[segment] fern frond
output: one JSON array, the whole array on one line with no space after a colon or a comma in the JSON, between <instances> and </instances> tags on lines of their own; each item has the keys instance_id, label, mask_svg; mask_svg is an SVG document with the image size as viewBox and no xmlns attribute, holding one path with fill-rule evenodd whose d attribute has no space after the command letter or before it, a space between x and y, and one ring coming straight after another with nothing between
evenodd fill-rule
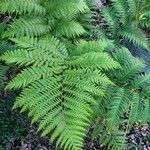
<instances>
[{"instance_id":1,"label":"fern frond","mask_svg":"<svg viewBox=\"0 0 150 150\"><path fill-rule=\"evenodd\" d=\"M86 32L84 28L78 23L74 21L69 21L71 22L65 21L62 22L57 24L56 29L53 33L56 37L66 36L68 38L79 36L85 33Z\"/></svg>"},{"instance_id":2,"label":"fern frond","mask_svg":"<svg viewBox=\"0 0 150 150\"><path fill-rule=\"evenodd\" d=\"M148 122L149 122L150 118L150 108L149 110L150 106L150 100L149 99L145 99L144 102L144 109L142 115L141 119L142 117L142 123L144 124Z\"/></svg>"},{"instance_id":3,"label":"fern frond","mask_svg":"<svg viewBox=\"0 0 150 150\"><path fill-rule=\"evenodd\" d=\"M144 87L141 94L147 97L149 97L150 95L150 86L145 86L147 87Z\"/></svg>"},{"instance_id":4,"label":"fern frond","mask_svg":"<svg viewBox=\"0 0 150 150\"><path fill-rule=\"evenodd\" d=\"M76 46L77 46L75 50L72 51L72 54L75 55L79 55L93 51L98 52L102 52L106 50L108 43L109 42L104 40L94 41L88 41L88 42L83 40L81 42L80 40L77 44L76 42ZM100 48L101 46L101 50Z\"/></svg>"},{"instance_id":5,"label":"fern frond","mask_svg":"<svg viewBox=\"0 0 150 150\"><path fill-rule=\"evenodd\" d=\"M146 36L141 30L140 27L140 25L147 27L149 27L149 6L147 7L147 4L144 2L139 2L139 3L135 0L125 0L127 1L121 0L112 0L112 1L111 5L107 6L103 6L100 11L100 16L104 17L102 18L98 18L103 22L97 27L96 27L95 31L96 33L98 29L101 34L96 34L97 38L101 38L101 36L106 37L112 40L112 39L116 41L121 44L123 43L119 42L123 39L127 39L128 40L133 44L146 49L148 50L149 48L148 38ZM143 12L147 10L148 12L145 13ZM146 10L145 6L146 7L148 8ZM100 29L99 27L100 25Z\"/></svg>"},{"instance_id":6,"label":"fern frond","mask_svg":"<svg viewBox=\"0 0 150 150\"><path fill-rule=\"evenodd\" d=\"M81 145L83 141L81 137L85 136L86 133L85 126L89 124L89 122L88 118L90 114L89 107L86 103L87 99L89 99L87 94L84 92L77 90L72 91L72 92L66 87L63 88L64 94L59 91L61 87L60 79L51 78L47 78L40 81L37 81L31 84L30 87L25 90L19 100L19 105L23 104L23 111L27 108L33 109L37 111L33 114L32 122L36 121L42 117L41 123L39 126L39 130L43 129L43 136L47 134L55 128L55 130L51 138L53 140L58 137L60 138L59 135L61 136L61 141L58 140L58 144L60 141L62 145L66 145L64 141L69 141L67 147L71 144L76 148L72 149L77 149ZM40 85L41 83L44 87L39 92L39 86L42 86ZM33 101L32 101L37 95L39 98ZM54 109L55 111L55 116L52 115ZM48 93L46 92L49 88L50 91ZM28 91L31 91L30 95L26 95L30 92ZM61 126L59 126L59 125L61 121ZM17 105L18 101L16 101ZM48 113L46 112L50 112L50 114ZM79 82L76 83L79 84ZM75 127L78 126L78 128ZM40 103L40 108L39 106Z\"/></svg>"},{"instance_id":7,"label":"fern frond","mask_svg":"<svg viewBox=\"0 0 150 150\"><path fill-rule=\"evenodd\" d=\"M115 18L113 13L110 12L112 12L111 8L103 8L102 11L102 15L105 19L106 23L108 26L109 31L113 32L112 33L116 32L117 28L117 22L116 18Z\"/></svg>"},{"instance_id":8,"label":"fern frond","mask_svg":"<svg viewBox=\"0 0 150 150\"><path fill-rule=\"evenodd\" d=\"M113 54L116 56L114 56L117 61L118 59L118 62L122 65L122 69L121 69L117 71L113 71L113 73L112 73L118 80L127 82L128 81L132 78L134 78L138 73L142 72L146 65L141 60L137 58L134 58L129 51L129 50L122 48L124 49L120 49L118 50Z\"/></svg>"},{"instance_id":9,"label":"fern frond","mask_svg":"<svg viewBox=\"0 0 150 150\"><path fill-rule=\"evenodd\" d=\"M112 140L113 138L112 142L111 140L112 150L124 150L126 146L126 133L122 131L117 131L113 133L112 134Z\"/></svg>"},{"instance_id":10,"label":"fern frond","mask_svg":"<svg viewBox=\"0 0 150 150\"><path fill-rule=\"evenodd\" d=\"M149 10L145 12L143 12L143 13L139 18L139 25L144 28L150 28L150 14Z\"/></svg>"},{"instance_id":11,"label":"fern frond","mask_svg":"<svg viewBox=\"0 0 150 150\"><path fill-rule=\"evenodd\" d=\"M11 13L26 14L26 13L31 14L31 13L33 14L40 15L44 15L46 12L45 8L40 5L39 6L37 2L36 4L36 0L4 0L0 2L0 11L4 13L6 12Z\"/></svg>"},{"instance_id":12,"label":"fern frond","mask_svg":"<svg viewBox=\"0 0 150 150\"><path fill-rule=\"evenodd\" d=\"M137 29L129 28L131 29L127 28L128 29L125 28L119 31L119 35L128 40L134 44L140 47L142 47L148 50L149 48L148 40L147 39L145 35L144 36L144 32L143 34L139 29Z\"/></svg>"},{"instance_id":13,"label":"fern frond","mask_svg":"<svg viewBox=\"0 0 150 150\"><path fill-rule=\"evenodd\" d=\"M16 49L16 45L12 45L12 44L7 42L4 42L0 43L0 55L7 51L12 51Z\"/></svg>"},{"instance_id":14,"label":"fern frond","mask_svg":"<svg viewBox=\"0 0 150 150\"><path fill-rule=\"evenodd\" d=\"M55 55L59 55L57 56L64 58L62 57L66 57L68 56L68 52L64 43L60 42L61 41L56 38L52 36L47 36L45 37L44 37L40 39L32 37L23 37L15 38L11 38L12 41L16 43L19 48L23 48L27 50L27 51L38 50L36 51L44 50L45 52L48 51L54 54ZM54 50L57 49L57 51Z\"/></svg>"},{"instance_id":15,"label":"fern frond","mask_svg":"<svg viewBox=\"0 0 150 150\"><path fill-rule=\"evenodd\" d=\"M108 148L111 148L111 150L124 150L126 146L126 132L122 131L117 131L117 130L115 131L110 132L112 133L102 132L104 133L100 136L102 137L101 142L102 143L105 145L108 145Z\"/></svg>"},{"instance_id":16,"label":"fern frond","mask_svg":"<svg viewBox=\"0 0 150 150\"><path fill-rule=\"evenodd\" d=\"M120 118L127 109L129 101L128 97L127 96L126 94L125 96L125 90L120 88L121 89L117 89L117 90L113 97L112 96L113 101L110 104L108 110L109 108L108 115L108 129L111 130L117 125L120 119Z\"/></svg>"},{"instance_id":17,"label":"fern frond","mask_svg":"<svg viewBox=\"0 0 150 150\"><path fill-rule=\"evenodd\" d=\"M136 12L137 1L135 0L127 0L128 6L131 14L135 14Z\"/></svg>"},{"instance_id":18,"label":"fern frond","mask_svg":"<svg viewBox=\"0 0 150 150\"><path fill-rule=\"evenodd\" d=\"M147 74L141 75L136 79L134 81L132 85L132 86L136 88L141 87L143 87L150 84L150 73L145 73Z\"/></svg>"},{"instance_id":19,"label":"fern frond","mask_svg":"<svg viewBox=\"0 0 150 150\"><path fill-rule=\"evenodd\" d=\"M44 67L40 66L41 67L33 67L27 68L19 74L11 81L9 83L6 87L8 89L17 89L26 87L27 85L33 82L42 78L43 77L51 76L50 75L52 72L52 68L48 67Z\"/></svg>"},{"instance_id":20,"label":"fern frond","mask_svg":"<svg viewBox=\"0 0 150 150\"><path fill-rule=\"evenodd\" d=\"M120 20L120 22L125 23L127 21L126 14L126 2L123 0L112 0L112 6L115 11L115 13L118 13L114 15L120 16L118 17Z\"/></svg>"},{"instance_id":21,"label":"fern frond","mask_svg":"<svg viewBox=\"0 0 150 150\"><path fill-rule=\"evenodd\" d=\"M7 66L1 65L0 63L0 84L1 82L0 86L1 88L1 85L6 73L7 72L9 67Z\"/></svg>"},{"instance_id":22,"label":"fern frond","mask_svg":"<svg viewBox=\"0 0 150 150\"><path fill-rule=\"evenodd\" d=\"M2 55L0 59L5 61L8 63L13 63L24 66L28 66L22 71L8 84L7 88L9 89L24 88L20 95L16 100L14 105L14 109L22 107L21 112L28 111L28 116L32 117L32 123L39 121L39 126L38 131L42 131L42 136L46 135L51 132L51 140L53 141L57 139L57 145L60 147L64 147L67 149L71 149L76 150L81 148L89 126L91 122L92 111L91 106L96 103L94 96L104 96L104 90L100 86L104 84L111 85L113 84L105 74L100 71L103 69L112 69L120 66L119 64L112 59L111 56L106 53L104 49L106 47L105 43L101 44L98 42L86 42L80 43L76 45L74 50L81 50L82 55L78 55L76 56L72 55L68 55L67 51L64 45L55 38L45 36L47 37L37 38L30 37L12 38L12 40L18 45L18 49L13 51L9 51ZM88 59L94 61L93 65ZM103 60L99 60L100 57ZM97 58L97 53L99 55ZM84 52L85 47L86 51Z\"/></svg>"},{"instance_id":23,"label":"fern frond","mask_svg":"<svg viewBox=\"0 0 150 150\"><path fill-rule=\"evenodd\" d=\"M1 36L4 37L14 37L31 36L38 36L46 34L49 31L50 27L51 26L46 25L45 21L40 17L36 17L32 18L34 17L25 16L25 17L20 18L16 20L11 24L10 25L6 32L5 31L3 35Z\"/></svg>"},{"instance_id":24,"label":"fern frond","mask_svg":"<svg viewBox=\"0 0 150 150\"><path fill-rule=\"evenodd\" d=\"M83 68L89 67L90 68L98 68L107 70L120 67L120 65L113 60L107 53L93 52L89 52L91 53L87 53L80 56L81 57L75 56L70 59L69 60L67 63L69 66L75 66Z\"/></svg>"},{"instance_id":25,"label":"fern frond","mask_svg":"<svg viewBox=\"0 0 150 150\"><path fill-rule=\"evenodd\" d=\"M0 33L3 33L7 27L6 23L0 23Z\"/></svg>"},{"instance_id":26,"label":"fern frond","mask_svg":"<svg viewBox=\"0 0 150 150\"><path fill-rule=\"evenodd\" d=\"M133 95L132 101L131 104L130 119L129 117L130 124L134 124L136 122L141 122L142 118L141 119L141 115L143 112L143 100L140 96L139 94L134 92Z\"/></svg>"},{"instance_id":27,"label":"fern frond","mask_svg":"<svg viewBox=\"0 0 150 150\"><path fill-rule=\"evenodd\" d=\"M57 1L53 0L49 0L51 1L46 2L46 7L48 10L52 10L50 12L52 16L53 16L59 19L64 18L70 19L71 18L75 17L75 15L81 12L83 12L81 13L85 12L88 8L85 2L86 1L72 0L61 0ZM54 8L58 7L57 8L57 9Z\"/></svg>"}]
</instances>

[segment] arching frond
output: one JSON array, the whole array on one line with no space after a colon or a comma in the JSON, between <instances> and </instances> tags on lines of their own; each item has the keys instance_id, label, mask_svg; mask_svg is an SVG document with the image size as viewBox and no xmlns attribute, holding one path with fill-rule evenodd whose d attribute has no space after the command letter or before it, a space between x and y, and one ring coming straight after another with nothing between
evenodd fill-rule
<instances>
[{"instance_id":1,"label":"arching frond","mask_svg":"<svg viewBox=\"0 0 150 150\"><path fill-rule=\"evenodd\" d=\"M96 101L94 96L102 96L105 94L103 89L99 87L104 84L109 85L114 85L105 74L101 72L103 69L107 70L119 67L119 64L112 59L104 50L106 46L104 42L102 45L98 42L85 42L74 45L76 53L77 55L79 48L82 54L74 56L68 55L65 47L55 38L51 37L47 37L39 39L31 37L24 37L20 38L11 38L18 45L18 49L13 51L9 51L2 55L0 58L8 63L13 63L26 67L7 85L7 89L13 89L24 88L20 95L16 100L14 108L21 108L21 112L28 111L28 115L32 118L32 123L39 121L39 126L38 131L42 132L42 136L46 135L52 131L51 140L53 141L57 139L57 145L66 149L72 149L74 150L81 149L83 144L84 139L91 121L92 111L91 105L95 105ZM98 59L102 57L102 61ZM84 51L85 47L87 51Z\"/></svg>"}]
</instances>

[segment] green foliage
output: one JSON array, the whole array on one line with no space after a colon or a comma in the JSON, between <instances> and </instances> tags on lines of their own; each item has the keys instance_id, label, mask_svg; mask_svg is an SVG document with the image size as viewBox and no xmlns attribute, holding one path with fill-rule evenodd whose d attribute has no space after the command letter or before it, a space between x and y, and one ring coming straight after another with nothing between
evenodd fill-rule
<instances>
[{"instance_id":1,"label":"green foliage","mask_svg":"<svg viewBox=\"0 0 150 150\"><path fill-rule=\"evenodd\" d=\"M86 134L86 129L89 125L90 121L91 111L90 105L95 103L93 95L97 95L101 96L105 93L98 87L102 84L113 84L100 70L106 70L115 68L119 66L109 55L101 50L99 53L99 49L105 49L102 47L96 46L97 42L94 42L96 48L94 51L86 50L89 51L80 55L69 57L64 56L59 52L63 48L59 49L59 44L57 40L53 38L49 39L45 39L39 40L38 44L36 43L36 39L24 38L24 41L22 40L16 39L18 46L22 45L21 49L18 49L14 51L8 52L1 56L1 60L4 60L8 63L13 63L27 66L24 70L15 77L6 87L10 89L15 88L25 88L17 99L13 108L22 107L22 111L29 110L29 116L32 117L32 123L39 120L39 127L38 131L42 131L43 136L49 133L50 131L55 130L52 135L51 139L53 142L58 136L57 144L63 146L66 148L78 149L82 146L83 138ZM93 43L83 41L83 43L78 43L76 46L76 50L82 49ZM40 43L49 43L46 45L40 45ZM30 44L35 39L34 45ZM56 41L54 44L54 39ZM53 44L52 46L51 39ZM23 41L24 43L20 43Z\"/></svg>"},{"instance_id":2,"label":"green foliage","mask_svg":"<svg viewBox=\"0 0 150 150\"><path fill-rule=\"evenodd\" d=\"M7 40L3 40L1 36L3 34L7 27L6 23L0 23L0 33L1 31L0 38L0 55L1 55L8 50L12 50L16 47L14 45L10 44ZM4 81L3 83L6 74L9 68L6 64L5 66L1 61L0 64L0 87L1 89L4 85Z\"/></svg>"},{"instance_id":3,"label":"green foliage","mask_svg":"<svg viewBox=\"0 0 150 150\"><path fill-rule=\"evenodd\" d=\"M131 126L136 122L145 123L150 121L150 103L149 99L150 93L150 73L144 74L142 72L145 67L143 61L133 57L127 49L114 46L118 50L112 51L113 46L110 39L115 41L118 45L118 40L125 38L137 45L148 49L148 45L147 38L139 28L139 26L148 27L147 23L142 26L140 22L147 14L141 15L141 11L144 12L149 6L146 0L142 2L141 9L136 1L113 0L111 6L102 8L101 13L105 19L105 24L101 26L102 31L99 31L101 35L101 40L94 41L90 41L84 38L88 35L86 31L90 26L88 20L92 13L87 6L91 6L91 1L71 0L0 0L0 12L4 13L8 13L14 17L5 29L2 32L1 38L3 46L0 47L4 53L0 56L0 60L19 68L16 76L7 84L6 89L22 89L14 104L13 109L21 108L21 112L27 111L33 123L38 123L38 131L44 136L50 133L51 141L56 141L56 146L65 149L79 150L83 148L84 137L93 120L95 121L96 125L94 132L93 138L101 133L101 140L103 144L107 144L113 150L120 150L126 148L126 135ZM126 130L119 130L120 125L127 123ZM127 112L129 116L125 121L122 117ZM112 53L112 56L107 52L109 49ZM3 79L3 72L0 76Z\"/></svg>"},{"instance_id":4,"label":"green foliage","mask_svg":"<svg viewBox=\"0 0 150 150\"><path fill-rule=\"evenodd\" d=\"M149 8L150 10L150 5L149 0L145 0L141 2L139 6L139 13L138 17L139 25L144 28L148 28L149 30L150 26L150 13Z\"/></svg>"},{"instance_id":5,"label":"green foliage","mask_svg":"<svg viewBox=\"0 0 150 150\"><path fill-rule=\"evenodd\" d=\"M56 1L52 0L50 1L26 0L28 1L16 0L6 0L6 2L1 2L0 7L0 11L3 12L8 12L12 14L17 13L15 14L21 15L21 17L14 19L14 21L9 25L9 29L3 35L3 37L10 37L31 36L40 36L47 35L48 33L58 37L60 37L64 36L68 38L73 38L74 36L83 34L85 31L81 25L76 21L76 15L84 11L89 8L87 7L85 2L83 1L75 0L69 0L61 1L63 0Z\"/></svg>"},{"instance_id":6,"label":"green foliage","mask_svg":"<svg viewBox=\"0 0 150 150\"><path fill-rule=\"evenodd\" d=\"M2 38L6 39L9 38L11 42L16 44L17 48L13 51L6 51L0 58L0 60L4 61L8 64L19 65L20 71L9 83L6 88L9 89L23 89L19 96L17 97L13 108L21 108L21 112L28 111L28 116L32 119L32 123L39 122L38 132L42 132L42 137L50 133L51 133L51 141L57 141L56 145L64 149L70 149L75 150L82 149L85 135L86 137L87 130L90 125L93 111L91 106L95 104L96 102L95 96L104 96L104 92L101 85L114 85L105 74L104 71L106 71L120 67L120 65L105 51L108 43L104 40L94 41L88 41L79 39L85 32L85 30L77 20L79 15L89 11L85 1L75 0L48 0L29 0L25 1L19 0L7 0L0 3L0 12L7 12L11 14L18 14L9 25L8 29L3 33Z\"/></svg>"},{"instance_id":7,"label":"green foliage","mask_svg":"<svg viewBox=\"0 0 150 150\"><path fill-rule=\"evenodd\" d=\"M101 38L108 38L116 41L116 43L121 43L120 40L121 39L125 39L138 46L146 49L149 50L149 46L148 39L144 33L142 32L141 28L145 27L148 28L150 27L149 20L150 20L149 9L150 11L150 6L148 0L142 0L144 1L138 0L126 0L128 1L122 0L112 0L112 1L111 5L100 8L100 14L102 17L102 22L103 22L100 26L100 28L98 27L95 32L98 32Z\"/></svg>"},{"instance_id":8,"label":"green foliage","mask_svg":"<svg viewBox=\"0 0 150 150\"><path fill-rule=\"evenodd\" d=\"M126 49L122 48L113 53L113 55L116 61L117 61L121 64L122 68L109 72L109 78L113 80L116 86L110 85L112 86L104 87L104 88L107 92L106 96L98 99L98 105L94 106L95 113L94 117L97 118L101 118L97 124L98 126L102 121L102 125L103 131L102 129L98 130L97 134L93 133L97 136L100 132L100 130L104 133L103 130L107 131L105 134L107 135L106 137L102 135L106 141L105 142L101 141L99 141L105 144L109 143L109 144L112 148L112 150L117 150L115 149L124 150L125 146L121 145L123 144L125 144L126 136L131 126L138 122L142 124L144 124L150 121L150 107L149 109L150 103L150 97L149 93L144 92L149 90L150 84L150 74L148 73L143 73L143 69L144 69L146 65L140 60L139 59L132 56L130 52ZM120 131L119 132L120 125L124 125L125 122L126 126L126 129L123 134L118 134L122 137L116 138L118 144L115 147L113 133L115 132L117 135ZM128 113L129 117L125 119L123 117L125 113ZM122 143L122 144L120 142L121 139Z\"/></svg>"}]
</instances>

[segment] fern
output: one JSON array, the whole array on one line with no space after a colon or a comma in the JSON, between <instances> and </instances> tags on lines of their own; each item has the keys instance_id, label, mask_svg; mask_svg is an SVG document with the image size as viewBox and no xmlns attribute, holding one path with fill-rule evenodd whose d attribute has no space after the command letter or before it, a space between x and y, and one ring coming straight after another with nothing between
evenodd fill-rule
<instances>
[{"instance_id":1,"label":"fern","mask_svg":"<svg viewBox=\"0 0 150 150\"><path fill-rule=\"evenodd\" d=\"M51 141L56 141L56 146L65 149L71 149L75 150L82 149L84 140L84 138L91 123L93 110L92 107L96 102L95 96L104 96L105 92L102 87L102 85L113 85L104 72L121 66L106 52L108 42L104 40L94 41L87 41L83 39L80 40L80 36L86 32L78 20L78 16L89 11L85 1L75 0L61 0L57 1L51 0L43 0L45 1L37 0L20 1L12 0L7 0L7 3L1 2L0 5L0 11L12 14L16 13L18 16L11 21L8 28L1 37L5 39L9 38L11 42L16 44L17 48L13 51L6 51L0 58L0 60L4 61L8 64L19 65L21 69L19 73L10 81L6 87L6 89L22 89L22 91L16 99L13 109L21 108L21 112L27 111L33 123L37 122L39 124L38 131L44 136L51 133Z\"/></svg>"},{"instance_id":2,"label":"fern","mask_svg":"<svg viewBox=\"0 0 150 150\"><path fill-rule=\"evenodd\" d=\"M135 1L113 0L111 6L102 8L101 13L106 23L100 27L101 29L96 34L101 36L101 40L93 41L86 40L88 35L87 31L90 27L88 18L92 13L88 7L91 6L91 1L88 1L88 5L86 1L76 0L25 0L0 0L0 12L5 13L9 13L13 18L2 32L1 38L4 49L0 58L0 60L15 67L19 66L20 70L12 80L7 84L6 89L22 89L14 104L13 109L20 108L22 112L27 111L32 123L37 123L38 127L37 131L43 136L50 134L51 142L56 141L56 147L66 149L79 150L83 148L83 143L88 129L93 121L96 123L95 136L102 132L102 144L106 144L113 150L120 150L126 148L126 135L131 126L136 122L145 123L149 121L150 92L149 91L150 87L149 74L142 74L143 70L146 66L143 61L133 57L127 49L123 48L114 47L109 39L117 41L124 38L137 45L148 49L149 47L146 36L141 31L138 27L141 25L140 18L141 20L146 16L150 17L146 11L149 6L146 0L142 4L142 8L139 9ZM127 123L127 127L126 131L119 131L119 126L125 122ZM122 117L125 112L129 112L129 118L124 121ZM140 15L139 11L143 12L145 11L144 15ZM83 15L86 23L80 18ZM0 69L0 79L3 75ZM143 26L147 26L147 21ZM128 5L130 5L128 13ZM118 49L113 51L114 48Z\"/></svg>"},{"instance_id":3,"label":"fern","mask_svg":"<svg viewBox=\"0 0 150 150\"><path fill-rule=\"evenodd\" d=\"M9 42L4 40L4 42L1 38L2 38L2 34L3 34L7 27L7 24L5 23L0 23L0 33L1 31L0 37L0 57L4 52L15 49L16 47ZM0 88L4 88L4 82L5 76L8 70L9 70L9 66L6 65L0 61L0 81L1 85L0 83Z\"/></svg>"},{"instance_id":4,"label":"fern","mask_svg":"<svg viewBox=\"0 0 150 150\"><path fill-rule=\"evenodd\" d=\"M108 78L98 70L104 69L108 70L119 66L111 57L103 52L95 53L91 52L87 53L77 56L73 56L69 58L63 55L61 55L57 49L59 43L54 43L55 47L49 43L46 48L45 44L38 52L38 47L40 47L40 43L48 43L47 39L42 39L37 45L35 38L35 44L32 48L32 45L27 45L31 42L29 41L33 42L33 37L31 40L27 37L24 42L20 44L22 40L16 39L18 44L23 46L22 49L19 49L12 52L8 52L1 56L1 60L4 60L8 63L13 63L27 66L27 68L19 74L8 84L7 88L11 89L16 88L24 87L25 88L17 99L13 108L22 107L22 111L29 110L29 116L32 117L32 123L39 120L39 127L38 131L42 131L43 136L47 134L51 131L55 129L51 137L52 141L58 138L57 145L67 148L78 149L82 146L83 138L86 134L86 129L89 125L90 121L91 111L90 104L95 103L94 97L91 95L103 95L103 91L99 87L98 85L105 84L112 84ZM89 43L84 41L84 45L79 43L76 47L81 49L80 45L85 48ZM94 42L96 48L101 48L96 46L96 42ZM89 62L94 62L91 66ZM100 57L103 60L98 61ZM107 63L109 59L111 63ZM61 126L59 125L61 121Z\"/></svg>"},{"instance_id":5,"label":"fern","mask_svg":"<svg viewBox=\"0 0 150 150\"><path fill-rule=\"evenodd\" d=\"M128 109L128 104L129 100L127 96L126 98L125 95L128 93L126 92L125 94L125 89L120 88L116 90L116 95L115 93L113 98L112 96L113 101L112 104L111 102L109 107L110 111L108 111L108 129L110 129L111 130L116 123L117 125L120 121L118 120L120 120L120 116L124 114L123 113Z\"/></svg>"},{"instance_id":6,"label":"fern","mask_svg":"<svg viewBox=\"0 0 150 150\"><path fill-rule=\"evenodd\" d=\"M95 32L101 32L101 34L96 36L99 38L107 38L115 40L118 43L123 44L120 41L125 39L134 44L138 46L138 47L142 47L148 50L149 50L149 46L148 39L145 34L144 34L140 28L147 27L148 29L149 25L149 11L150 7L148 2L146 0L142 1L138 0L126 0L128 1L120 0L113 0L111 3L111 5L101 7L99 11L100 19L102 23L99 26L95 27Z\"/></svg>"},{"instance_id":7,"label":"fern","mask_svg":"<svg viewBox=\"0 0 150 150\"><path fill-rule=\"evenodd\" d=\"M113 145L112 148L112 150L116 150L125 149L126 147L126 145L125 138L126 140L125 135L126 133L122 131L118 131L116 132L112 132L111 137L112 135L111 143L109 144L110 146Z\"/></svg>"},{"instance_id":8,"label":"fern","mask_svg":"<svg viewBox=\"0 0 150 150\"><path fill-rule=\"evenodd\" d=\"M15 0L6 0L6 2L1 2L0 7L0 11L3 12L16 13L21 16L13 21L8 29L3 35L3 37L10 37L31 36L42 36L48 34L48 33L53 35L54 36L60 37L64 36L68 38L78 35L78 36L84 33L85 31L81 25L76 21L75 22L77 14L85 12L88 8L85 2L83 1L75 0L77 1L70 0L72 1L66 0L65 2L60 0L57 2L53 0L49 1L44 0L44 2L33 0L24 1L20 0L19 1ZM63 5L59 5L60 3L65 4ZM57 12L56 10L55 8L57 8ZM71 15L71 18L70 16L66 15Z\"/></svg>"},{"instance_id":9,"label":"fern","mask_svg":"<svg viewBox=\"0 0 150 150\"><path fill-rule=\"evenodd\" d=\"M130 52L126 49L122 48L113 53L114 58L121 64L122 68L120 69L115 70L111 71L112 72L108 74L109 78L113 80L116 86L112 85L106 86L104 86L103 90L106 91L105 97L97 98L98 104L98 105L93 106L95 111L93 117L96 118L92 120L97 120L97 118L101 118L97 124L96 122L96 126L100 125L104 128L100 131L100 130L96 131L95 135L100 135L102 138L101 131L103 134L105 129L107 137L104 136L105 141L101 140L99 141L103 143L103 144L107 144L110 145L111 149L120 149L124 150L125 149L123 145L126 143L126 135L131 126L138 122L142 124L144 124L150 121L149 114L149 98L150 94L149 92L150 86L149 77L149 73L143 74L143 70L146 66L142 61L137 58L133 57ZM116 145L114 140L115 136L110 137L112 133L115 132L117 133L120 132L119 127L126 122L126 130L124 134L123 133L121 137L116 139L118 144ZM124 113L128 113L129 117L124 120L123 117L122 119ZM123 139L122 143L121 144L120 139Z\"/></svg>"}]
</instances>

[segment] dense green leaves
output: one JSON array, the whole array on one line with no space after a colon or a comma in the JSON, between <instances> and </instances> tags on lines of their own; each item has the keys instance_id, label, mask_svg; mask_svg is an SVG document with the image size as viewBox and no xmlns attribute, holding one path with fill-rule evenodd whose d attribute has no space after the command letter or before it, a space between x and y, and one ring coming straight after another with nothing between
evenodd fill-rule
<instances>
[{"instance_id":1,"label":"dense green leaves","mask_svg":"<svg viewBox=\"0 0 150 150\"><path fill-rule=\"evenodd\" d=\"M102 33L99 35L97 35L101 37L99 38L108 38L113 39L118 42L116 43L121 43L120 40L120 38L124 40L124 39L138 46L138 47L142 47L148 50L149 50L149 45L148 40L146 36L140 29L141 27L145 27L149 28L149 22L150 18L149 11L150 7L149 3L145 0L142 1L138 0L126 0L128 1L120 0L113 0L110 6L105 6L101 8L100 9L100 14L103 18L102 21L105 22L99 26L103 29L102 30L96 27L97 28L96 31L101 30Z\"/></svg>"},{"instance_id":2,"label":"dense green leaves","mask_svg":"<svg viewBox=\"0 0 150 150\"><path fill-rule=\"evenodd\" d=\"M126 146L126 135L130 126L137 122L144 123L150 120L150 110L149 112L150 103L149 99L150 95L150 77L149 73L145 74L142 72L146 65L140 59L133 57L127 49L112 44L113 42L107 39L114 39L116 43L121 39L126 39L138 46L148 49L148 43L146 37L138 27L142 23L139 21L149 16L146 10L146 0L142 4L142 8L140 9L142 13L136 21L137 6L135 1L113 0L111 6L102 8L101 13L105 23L98 32L101 40L93 41L86 40L87 34L86 30L90 25L86 22L80 22L80 16L92 15L85 0L25 0L6 0L0 2L0 12L13 15L6 29L6 24L1 24L0 28L2 31L1 40L3 40L1 45L0 60L10 65L17 66L18 71L13 79L7 84L6 89L22 89L20 94L17 97L13 109L20 108L22 112L27 111L33 123L38 123L38 131L43 136L50 134L51 141L56 141L56 146L65 149L79 150L83 148L84 138L91 123L96 122L96 128L94 131L93 137L101 134L103 144L107 144L112 150L123 150ZM4 79L4 75L7 71L6 65L0 65L0 81ZM117 129L125 122L127 126L125 132ZM124 120L123 117L125 112L130 116ZM142 26L147 26L148 22L144 23ZM91 6L91 1L88 1L88 5Z\"/></svg>"},{"instance_id":3,"label":"dense green leaves","mask_svg":"<svg viewBox=\"0 0 150 150\"><path fill-rule=\"evenodd\" d=\"M20 72L10 81L6 87L8 89L23 89L19 96L17 97L13 108L21 108L21 112L28 111L28 116L32 119L32 123L38 122L39 125L38 130L44 136L51 133L51 141L57 140L56 145L65 149L71 149L75 150L82 149L84 138L86 136L87 130L90 125L93 111L91 106L95 104L96 102L95 96L104 96L105 94L101 86L103 85L113 85L113 82L105 75L104 70L108 70L117 68L121 66L106 52L108 42L103 40L99 41L94 41L78 40L77 43L74 39L85 33L85 30L77 20L78 15L81 13L87 12L88 8L84 1L74 0L45 1L35 0L21 1L11 0L6 3L1 2L0 7L1 12L19 13L18 17L11 22L10 22L9 26L2 36L4 38L10 38L11 42L15 43L18 47L13 51L8 51L1 55L0 59L8 64L19 65L20 67Z\"/></svg>"},{"instance_id":4,"label":"dense green leaves","mask_svg":"<svg viewBox=\"0 0 150 150\"><path fill-rule=\"evenodd\" d=\"M99 98L97 99L98 103L99 104L94 107L95 112L94 113L94 118L101 118L99 122L95 125L97 126L101 125L101 130L97 131L97 135L104 136L100 134L100 133L105 130L106 132L104 138L105 136L103 143L105 144L109 144L110 146L113 150L120 149L125 150L124 146L126 138L125 138L127 133L131 126L138 122L143 124L149 121L150 121L149 114L149 110L150 110L149 106L150 92L149 94L150 87L149 76L149 72L147 73L143 73L143 70L145 66L142 61L137 58L133 57L130 52L126 49L124 48L120 48L122 49L116 50L113 54L114 58L120 63L122 68L120 69L114 70L108 73L108 75L114 82L116 86L111 85L107 87L103 87L106 92L106 93L105 97ZM123 126L125 122L126 125L125 134L119 134L119 129L122 124ZM129 115L125 119L123 117L125 113ZM117 136L113 135L113 132L115 132ZM111 137L110 133L111 135L112 133L112 139ZM121 141L119 140L122 139Z\"/></svg>"},{"instance_id":5,"label":"dense green leaves","mask_svg":"<svg viewBox=\"0 0 150 150\"><path fill-rule=\"evenodd\" d=\"M13 63L27 66L31 65L34 67L28 67L19 74L8 84L7 88L11 89L14 88L20 88L25 87L25 88L17 99L13 108L22 107L22 111L29 110L29 116L32 117L32 122L40 121L39 127L39 131L43 130L42 131L43 136L55 129L52 135L51 139L52 141L58 138L58 145L59 145L74 149L77 149L81 147L83 142L83 138L86 134L86 129L90 123L91 110L90 105L95 103L94 97L92 96L97 95L101 96L104 94L102 88L101 90L99 86L102 84L112 84L112 82L107 78L105 74L102 74L100 70L107 69L105 70L116 68L120 65L114 61L106 52L93 52L87 49L88 52L84 54L76 56L73 56L68 59L65 55L59 53L63 50L56 41L52 46L50 43L46 45L40 45L41 40L37 45L36 39L31 38L24 38L24 42L22 38L20 40L16 38L16 43L23 48L8 52L1 56L1 60L4 60L8 63ZM84 42L84 45L79 43L76 47L83 50L82 48L86 47L90 44L88 42ZM101 49L99 43L94 42L95 48ZM49 43L45 41L50 39L42 39L43 43ZM34 44L27 45L32 42ZM94 48L93 51L97 51Z\"/></svg>"}]
</instances>

